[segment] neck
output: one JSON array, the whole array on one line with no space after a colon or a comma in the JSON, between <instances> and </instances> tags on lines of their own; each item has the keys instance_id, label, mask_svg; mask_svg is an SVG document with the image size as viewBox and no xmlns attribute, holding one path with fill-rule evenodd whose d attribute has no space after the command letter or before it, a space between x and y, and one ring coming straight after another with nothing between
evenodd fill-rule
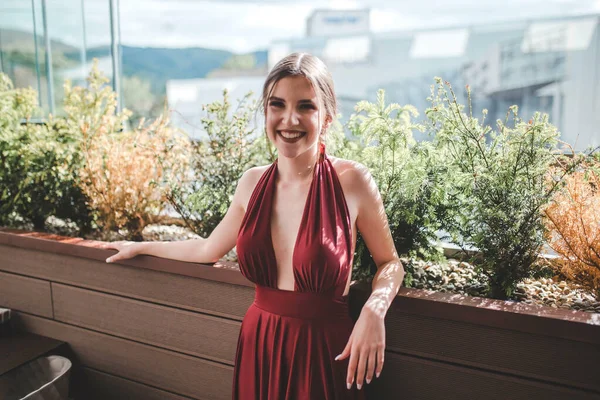
<instances>
[{"instance_id":1,"label":"neck","mask_svg":"<svg viewBox=\"0 0 600 400\"><path fill-rule=\"evenodd\" d=\"M289 183L300 183L311 179L313 172L318 160L318 149L316 145L315 148L312 148L294 158L290 158L282 156L278 157L277 163L278 163L277 167L280 182Z\"/></svg>"}]
</instances>

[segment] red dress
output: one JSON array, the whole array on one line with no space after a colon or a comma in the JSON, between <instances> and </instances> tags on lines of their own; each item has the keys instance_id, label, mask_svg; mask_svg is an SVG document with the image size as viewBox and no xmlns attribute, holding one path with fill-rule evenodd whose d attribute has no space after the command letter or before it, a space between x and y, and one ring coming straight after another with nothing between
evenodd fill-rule
<instances>
[{"instance_id":1,"label":"red dress","mask_svg":"<svg viewBox=\"0 0 600 400\"><path fill-rule=\"evenodd\" d=\"M348 360L334 361L335 357L343 351L353 328L353 322L349 316L347 297L343 295L352 264L352 232L348 209L339 180L331 162L323 152L315 169L306 202L293 254L294 291L277 289L277 265L271 237L271 214L277 175L277 160L273 163L261 177L252 194L237 238L237 249L240 268L243 275L256 284L256 296L243 321L238 342L234 373L233 399L240 400L360 399L364 393L354 386L349 391L346 386Z\"/></svg>"}]
</instances>

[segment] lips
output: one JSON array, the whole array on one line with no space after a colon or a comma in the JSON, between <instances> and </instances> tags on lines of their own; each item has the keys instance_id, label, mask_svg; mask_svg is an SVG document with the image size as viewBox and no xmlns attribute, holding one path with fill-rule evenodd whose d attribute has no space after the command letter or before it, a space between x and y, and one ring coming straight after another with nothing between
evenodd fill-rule
<instances>
[{"instance_id":1,"label":"lips","mask_svg":"<svg viewBox=\"0 0 600 400\"><path fill-rule=\"evenodd\" d=\"M276 132L278 133L278 134L283 140L284 141L288 143L293 143L297 141L301 138L305 136L306 132L300 131L295 131L281 130Z\"/></svg>"}]
</instances>

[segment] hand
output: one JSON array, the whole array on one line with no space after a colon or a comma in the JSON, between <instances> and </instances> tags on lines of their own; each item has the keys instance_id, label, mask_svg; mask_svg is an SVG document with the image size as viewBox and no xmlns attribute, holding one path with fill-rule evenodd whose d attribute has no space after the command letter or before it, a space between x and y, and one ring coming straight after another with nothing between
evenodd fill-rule
<instances>
[{"instance_id":1,"label":"hand","mask_svg":"<svg viewBox=\"0 0 600 400\"><path fill-rule=\"evenodd\" d=\"M347 386L349 390L356 379L357 388L360 390L366 376L366 383L369 384L373 378L374 372L378 378L383 368L385 345L385 335L384 316L368 303L363 308L359 318L354 327L348 342L342 353L335 358L335 360L342 360L350 357L349 361L347 377Z\"/></svg>"},{"instance_id":2,"label":"hand","mask_svg":"<svg viewBox=\"0 0 600 400\"><path fill-rule=\"evenodd\" d=\"M111 263L117 261L134 257L139 254L139 243L135 242L125 241L118 241L104 244L99 248L108 249L116 249L118 252L105 260L107 263Z\"/></svg>"}]
</instances>

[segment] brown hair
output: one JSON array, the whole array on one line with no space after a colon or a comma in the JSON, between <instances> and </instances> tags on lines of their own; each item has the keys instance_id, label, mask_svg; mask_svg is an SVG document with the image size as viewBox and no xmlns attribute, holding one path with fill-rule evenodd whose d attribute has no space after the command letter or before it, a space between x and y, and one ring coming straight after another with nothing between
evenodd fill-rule
<instances>
[{"instance_id":1,"label":"brown hair","mask_svg":"<svg viewBox=\"0 0 600 400\"><path fill-rule=\"evenodd\" d=\"M304 76L311 83L319 101L324 106L325 112L325 116L330 118L333 123L337 114L337 104L332 77L324 62L317 57L307 53L292 53L279 61L270 72L265 81L262 94L261 105L264 115L266 116L268 100L277 82L286 77Z\"/></svg>"}]
</instances>

